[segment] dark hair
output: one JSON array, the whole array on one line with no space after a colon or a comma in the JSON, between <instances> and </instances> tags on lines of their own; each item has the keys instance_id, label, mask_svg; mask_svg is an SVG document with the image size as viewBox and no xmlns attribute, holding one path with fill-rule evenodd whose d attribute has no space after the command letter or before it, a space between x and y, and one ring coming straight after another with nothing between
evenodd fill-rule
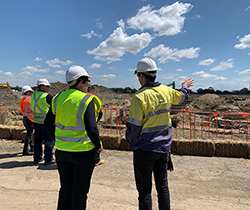
<instances>
[{"instance_id":1,"label":"dark hair","mask_svg":"<svg viewBox=\"0 0 250 210\"><path fill-rule=\"evenodd\" d=\"M156 78L156 76L151 76L146 73L155 73L157 71L147 71L149 72L145 73L141 72L142 75L143 73L143 75L146 79L147 80L151 82L154 82Z\"/></svg>"},{"instance_id":2,"label":"dark hair","mask_svg":"<svg viewBox=\"0 0 250 210\"><path fill-rule=\"evenodd\" d=\"M84 84L88 81L89 81L88 77L84 76L82 76L78 78L76 83L72 86L69 88L75 88L82 80L83 85Z\"/></svg>"}]
</instances>

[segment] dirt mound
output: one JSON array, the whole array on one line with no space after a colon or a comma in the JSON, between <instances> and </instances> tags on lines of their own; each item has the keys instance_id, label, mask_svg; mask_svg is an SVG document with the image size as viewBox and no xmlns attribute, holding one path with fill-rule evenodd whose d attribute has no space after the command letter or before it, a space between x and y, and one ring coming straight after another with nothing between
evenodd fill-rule
<instances>
[{"instance_id":1,"label":"dirt mound","mask_svg":"<svg viewBox=\"0 0 250 210\"><path fill-rule=\"evenodd\" d=\"M114 91L108 88L103 86L93 85L89 88L89 92L93 93L94 94L116 94Z\"/></svg>"},{"instance_id":2,"label":"dirt mound","mask_svg":"<svg viewBox=\"0 0 250 210\"><path fill-rule=\"evenodd\" d=\"M89 92L90 92L94 94L117 94L114 91L108 88L103 86L93 85L89 88ZM49 91L49 93L54 94L56 94L64 90L67 90L69 87L69 85L65 83L62 83L58 81L59 82L51 83L51 85Z\"/></svg>"},{"instance_id":3,"label":"dirt mound","mask_svg":"<svg viewBox=\"0 0 250 210\"><path fill-rule=\"evenodd\" d=\"M205 94L201 96L197 99L199 100L208 101L212 101L217 99L221 99L220 98L218 95L214 94Z\"/></svg>"},{"instance_id":4,"label":"dirt mound","mask_svg":"<svg viewBox=\"0 0 250 210\"><path fill-rule=\"evenodd\" d=\"M0 85L0 91L8 91L10 90L6 87L1 87Z\"/></svg>"},{"instance_id":5,"label":"dirt mound","mask_svg":"<svg viewBox=\"0 0 250 210\"><path fill-rule=\"evenodd\" d=\"M69 88L69 85L65 83L62 83L58 81L59 82L51 83L51 85L49 91L49 93L54 94L56 94L60 92Z\"/></svg>"}]
</instances>

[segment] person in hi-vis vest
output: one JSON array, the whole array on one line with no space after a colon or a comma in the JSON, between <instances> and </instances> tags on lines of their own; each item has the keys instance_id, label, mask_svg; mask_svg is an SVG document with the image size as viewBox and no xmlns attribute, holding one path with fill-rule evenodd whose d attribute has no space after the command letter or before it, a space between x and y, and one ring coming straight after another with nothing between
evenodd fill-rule
<instances>
[{"instance_id":1,"label":"person in hi-vis vest","mask_svg":"<svg viewBox=\"0 0 250 210\"><path fill-rule=\"evenodd\" d=\"M152 210L152 199L151 195L152 187L152 174L154 174L155 185L158 199L158 210L170 210L170 198L169 194L167 170L173 170L173 165L171 159L170 151L172 140L172 126L170 114L170 109L173 103L174 105L180 104L187 100L189 96L189 90L188 88L194 84L194 80L190 78L183 82L180 92L178 91L155 81L157 74L158 68L154 60L150 58L143 58L138 62L137 67L134 73L138 78L141 88L133 95L128 118L126 124L126 139L129 143L129 147L133 150L133 158L134 174L136 186L138 192L139 210Z\"/></svg>"},{"instance_id":2,"label":"person in hi-vis vest","mask_svg":"<svg viewBox=\"0 0 250 210\"><path fill-rule=\"evenodd\" d=\"M26 137L24 141L23 154L22 152L23 157L25 155L33 155L34 153L33 131L34 127L33 122L33 112L30 108L31 97L33 93L33 91L31 87L27 85L26 85L22 87L22 92L24 96L21 101L20 103L20 107L22 112L23 118L23 123L26 129L27 133L26 132ZM30 151L28 148L30 145Z\"/></svg>"},{"instance_id":3,"label":"person in hi-vis vest","mask_svg":"<svg viewBox=\"0 0 250 210\"><path fill-rule=\"evenodd\" d=\"M50 85L47 79L40 79L37 81L38 89L32 96L31 99L31 109L33 110L34 118L35 137L34 144L34 164L37 164L42 161L45 160L44 165L48 165L55 164L55 161L53 157L53 150L55 142L55 141L49 134L46 130L44 126L44 121L47 113L50 107L51 102L53 97L50 93L49 95L48 92ZM43 146L42 148L43 143L44 141L44 159L43 156Z\"/></svg>"},{"instance_id":4,"label":"person in hi-vis vest","mask_svg":"<svg viewBox=\"0 0 250 210\"><path fill-rule=\"evenodd\" d=\"M86 209L87 194L88 194L90 186L91 178L95 165L96 152L101 153L103 149L100 139L95 112L94 96L87 94L87 89L89 85L89 79L90 77L83 67L79 66L71 66L66 73L66 81L69 85L70 88L57 94L52 100L51 108L48 113L45 120L45 126L50 135L55 137L56 152L55 153L60 180L61 185L59 193L58 205L57 210L65 209L78 210Z\"/></svg>"}]
</instances>

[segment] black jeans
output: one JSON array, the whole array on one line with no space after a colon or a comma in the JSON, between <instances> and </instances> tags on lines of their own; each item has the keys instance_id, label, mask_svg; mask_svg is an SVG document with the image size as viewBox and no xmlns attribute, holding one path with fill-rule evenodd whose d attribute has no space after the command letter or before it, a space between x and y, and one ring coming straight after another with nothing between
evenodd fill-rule
<instances>
[{"instance_id":1,"label":"black jeans","mask_svg":"<svg viewBox=\"0 0 250 210\"><path fill-rule=\"evenodd\" d=\"M91 150L86 152L72 152L62 151L57 149L55 153L58 170L60 176L60 180L61 186L59 193L58 205L57 210L85 210L86 208L87 195L89 191L91 178L95 165L96 149Z\"/></svg>"},{"instance_id":2,"label":"black jeans","mask_svg":"<svg viewBox=\"0 0 250 210\"><path fill-rule=\"evenodd\" d=\"M152 210L152 200L151 196L152 184L152 171L154 174L155 184L158 195L158 202L159 210L170 210L170 198L168 184L167 174L167 170L169 158L170 153L160 153L138 150L134 150L134 170L136 185L139 195L138 199L139 201L139 210Z\"/></svg>"},{"instance_id":3,"label":"black jeans","mask_svg":"<svg viewBox=\"0 0 250 210\"><path fill-rule=\"evenodd\" d=\"M34 123L35 132L34 151L34 161L39 161L42 157L42 153L43 153L42 149L43 141L45 146L44 153L44 157L45 161L51 161L53 158L53 150L55 143L55 141L49 134L46 130L43 124Z\"/></svg>"},{"instance_id":4,"label":"black jeans","mask_svg":"<svg viewBox=\"0 0 250 210\"><path fill-rule=\"evenodd\" d=\"M24 145L23 152L27 152L28 150L28 146L30 146L30 150L33 151L34 149L34 144L32 136L33 135L33 131L34 127L33 122L30 121L27 117L23 117L23 123L25 127L27 132L26 137L24 143Z\"/></svg>"}]
</instances>

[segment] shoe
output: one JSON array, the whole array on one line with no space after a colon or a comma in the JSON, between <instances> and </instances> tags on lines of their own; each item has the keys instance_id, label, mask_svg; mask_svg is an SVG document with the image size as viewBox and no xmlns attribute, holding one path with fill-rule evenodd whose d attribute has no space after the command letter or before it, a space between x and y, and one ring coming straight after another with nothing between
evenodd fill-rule
<instances>
[{"instance_id":1,"label":"shoe","mask_svg":"<svg viewBox=\"0 0 250 210\"><path fill-rule=\"evenodd\" d=\"M51 165L56 164L56 162L53 158L51 161L46 161L45 160L44 165Z\"/></svg>"},{"instance_id":2,"label":"shoe","mask_svg":"<svg viewBox=\"0 0 250 210\"><path fill-rule=\"evenodd\" d=\"M102 164L106 161L102 159L101 158L99 162L95 163L95 166L97 166Z\"/></svg>"},{"instance_id":3,"label":"shoe","mask_svg":"<svg viewBox=\"0 0 250 210\"><path fill-rule=\"evenodd\" d=\"M34 155L34 152L29 151L25 151L25 153L23 150L22 156Z\"/></svg>"},{"instance_id":4,"label":"shoe","mask_svg":"<svg viewBox=\"0 0 250 210\"><path fill-rule=\"evenodd\" d=\"M44 160L43 156L39 161L35 161L32 163L37 164L38 164L38 163L43 161Z\"/></svg>"}]
</instances>

